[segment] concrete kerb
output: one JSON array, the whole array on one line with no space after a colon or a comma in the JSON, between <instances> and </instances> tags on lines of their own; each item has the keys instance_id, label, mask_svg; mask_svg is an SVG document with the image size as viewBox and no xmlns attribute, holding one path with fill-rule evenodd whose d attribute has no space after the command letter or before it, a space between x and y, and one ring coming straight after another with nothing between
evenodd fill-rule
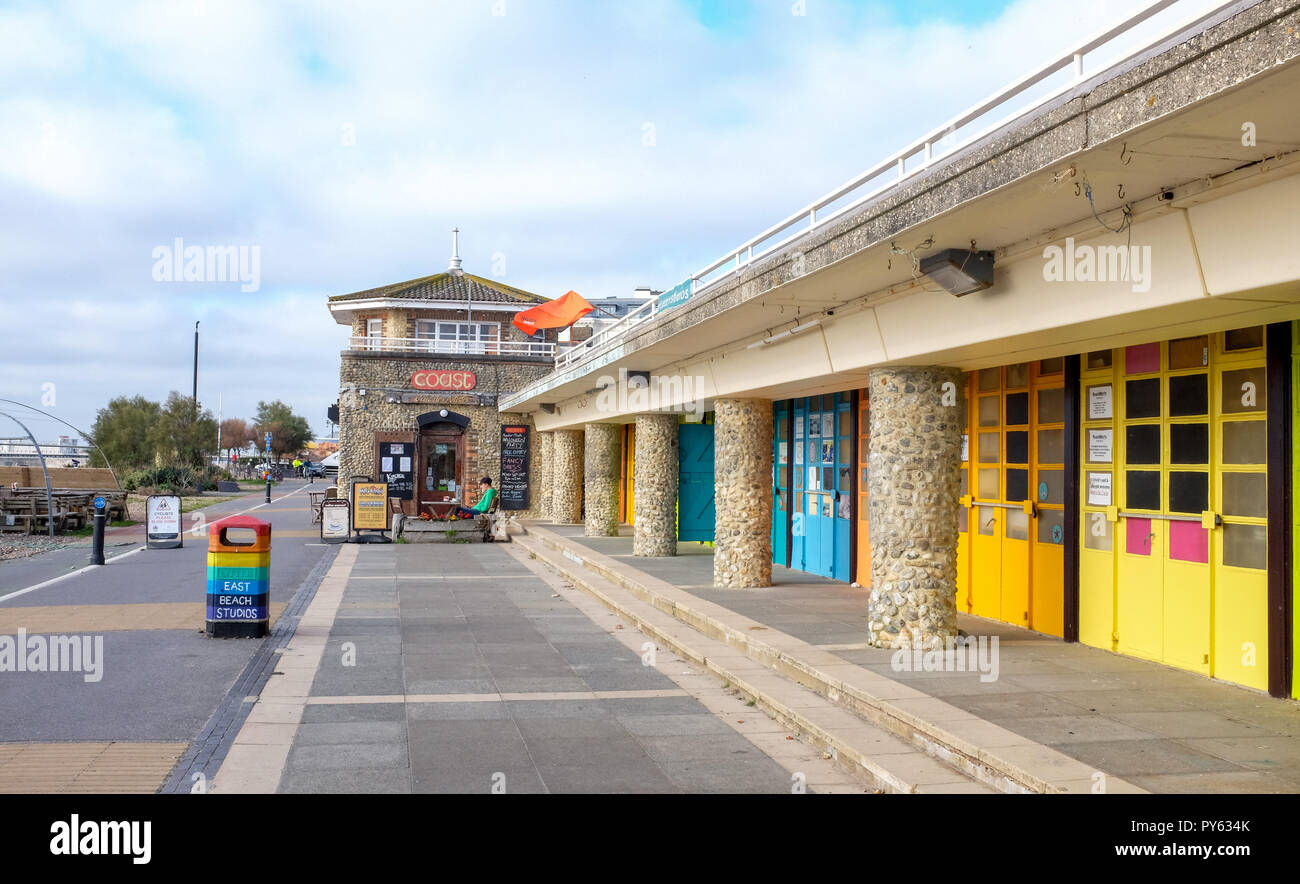
<instances>
[{"instance_id":1,"label":"concrete kerb","mask_svg":"<svg viewBox=\"0 0 1300 884\"><path fill-rule=\"evenodd\" d=\"M643 573L534 523L526 528L535 541L561 554L552 561L561 571L609 607L635 620L618 602L581 580L575 565L588 569L667 615L826 698L844 706L938 760L999 791L1045 793L1089 791L1081 786L1103 773L1108 791L1141 792L1137 786L935 699L933 703L950 708L940 722L898 704L932 697L844 660L767 626L763 640L749 634L750 628L762 624ZM675 636L657 636L680 654L726 677L731 677ZM757 694L753 698L778 720L786 714ZM810 721L804 730L816 734Z\"/></svg>"},{"instance_id":2,"label":"concrete kerb","mask_svg":"<svg viewBox=\"0 0 1300 884\"><path fill-rule=\"evenodd\" d=\"M884 753L862 750L842 733L876 728L819 697L814 699L826 704L831 714L839 710L845 716L834 731L825 725L826 711L809 709L808 699L790 695L801 688L742 652L728 653L707 649L708 644L733 649L695 630L693 634L672 626L679 621L657 623L613 597L600 586L601 582L623 588L597 572L589 577L565 564L566 559L538 538L522 536L515 538L524 548L648 636L680 656L723 679L772 718L809 739L837 759L866 772L881 790L905 794L926 791L946 791L945 784L970 783L966 776L919 751L910 751L902 740L895 751ZM893 769L902 760L908 761L912 776L900 774ZM918 774L928 780L922 783ZM893 737L876 730L889 739Z\"/></svg>"}]
</instances>

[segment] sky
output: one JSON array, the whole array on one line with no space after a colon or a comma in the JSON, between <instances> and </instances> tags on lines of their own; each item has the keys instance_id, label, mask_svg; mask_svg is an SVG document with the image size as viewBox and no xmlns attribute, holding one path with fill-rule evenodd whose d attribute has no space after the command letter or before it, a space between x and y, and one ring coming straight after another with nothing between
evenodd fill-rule
<instances>
[{"instance_id":1,"label":"sky","mask_svg":"<svg viewBox=\"0 0 1300 884\"><path fill-rule=\"evenodd\" d=\"M442 272L456 225L465 270L553 298L573 288L589 298L628 294L641 285L663 290L1046 60L1131 12L1135 3L1070 0L858 2L851 0L452 0L413 2L314 0L140 0L0 2L0 284L0 397L31 404L87 431L111 397L190 392L195 321L200 323L198 399L215 414L252 419L259 401L284 400L323 434L326 407L337 400L339 357L349 334L326 309L327 297ZM243 281L170 279L166 250L182 246L243 248L248 270ZM70 431L39 417L31 425L42 441ZM0 417L0 437L18 429Z\"/></svg>"}]
</instances>

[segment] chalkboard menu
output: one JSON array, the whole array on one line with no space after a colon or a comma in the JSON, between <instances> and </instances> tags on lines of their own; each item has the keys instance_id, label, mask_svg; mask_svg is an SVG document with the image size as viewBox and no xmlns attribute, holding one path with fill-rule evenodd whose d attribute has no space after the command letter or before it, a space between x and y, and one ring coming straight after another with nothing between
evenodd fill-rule
<instances>
[{"instance_id":1,"label":"chalkboard menu","mask_svg":"<svg viewBox=\"0 0 1300 884\"><path fill-rule=\"evenodd\" d=\"M524 510L529 508L529 439L527 426L503 426L501 430L500 481L500 508L504 510Z\"/></svg>"},{"instance_id":2,"label":"chalkboard menu","mask_svg":"<svg viewBox=\"0 0 1300 884\"><path fill-rule=\"evenodd\" d=\"M412 500L414 489L414 472L415 444L408 442L380 442L379 447L380 462L379 481L387 483L389 497L404 500Z\"/></svg>"}]
</instances>

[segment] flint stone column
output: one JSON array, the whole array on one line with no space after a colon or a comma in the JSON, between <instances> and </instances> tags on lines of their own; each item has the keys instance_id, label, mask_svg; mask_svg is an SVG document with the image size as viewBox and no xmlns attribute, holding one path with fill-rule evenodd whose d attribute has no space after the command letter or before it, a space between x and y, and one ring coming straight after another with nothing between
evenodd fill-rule
<instances>
[{"instance_id":1,"label":"flint stone column","mask_svg":"<svg viewBox=\"0 0 1300 884\"><path fill-rule=\"evenodd\" d=\"M964 426L963 373L954 368L901 366L871 370L869 377L870 405L870 434L868 448L868 523L872 554L868 641L872 646L890 648L933 648L957 637L956 572L960 486L960 444Z\"/></svg>"},{"instance_id":2,"label":"flint stone column","mask_svg":"<svg viewBox=\"0 0 1300 884\"><path fill-rule=\"evenodd\" d=\"M675 414L640 414L636 418L634 471L634 556L654 557L677 555L676 513L679 477L678 418Z\"/></svg>"},{"instance_id":3,"label":"flint stone column","mask_svg":"<svg viewBox=\"0 0 1300 884\"><path fill-rule=\"evenodd\" d=\"M577 524L581 518L584 448L583 430L558 430L553 433L552 453L553 457L550 515L553 522L563 524Z\"/></svg>"},{"instance_id":4,"label":"flint stone column","mask_svg":"<svg viewBox=\"0 0 1300 884\"><path fill-rule=\"evenodd\" d=\"M584 484L585 536L617 536L619 525L618 513L622 425L609 423L587 423L585 430L585 479Z\"/></svg>"},{"instance_id":5,"label":"flint stone column","mask_svg":"<svg viewBox=\"0 0 1300 884\"><path fill-rule=\"evenodd\" d=\"M715 535L714 586L732 588L765 587L771 585L772 452L773 412L771 400L747 398L723 398L715 401Z\"/></svg>"},{"instance_id":6,"label":"flint stone column","mask_svg":"<svg viewBox=\"0 0 1300 884\"><path fill-rule=\"evenodd\" d=\"M551 501L554 469L553 432L539 432L539 476L538 480L539 498L536 509L541 520L551 520Z\"/></svg>"}]
</instances>

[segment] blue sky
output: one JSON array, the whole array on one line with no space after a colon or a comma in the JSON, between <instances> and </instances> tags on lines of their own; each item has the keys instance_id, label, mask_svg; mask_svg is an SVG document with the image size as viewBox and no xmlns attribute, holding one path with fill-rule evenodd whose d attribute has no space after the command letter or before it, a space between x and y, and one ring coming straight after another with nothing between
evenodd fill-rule
<instances>
[{"instance_id":1,"label":"blue sky","mask_svg":"<svg viewBox=\"0 0 1300 884\"><path fill-rule=\"evenodd\" d=\"M541 294L624 295L640 284L667 289L710 260L1132 8L1121 0L861 3L844 0L628 0L463 0L438 3L220 0L0 2L0 246L0 397L39 404L45 383L55 385L55 414L86 429L112 396L189 391L193 324L202 321L199 400L229 416L252 417L258 400L284 399L322 430L324 409L337 398L338 356L347 336L325 309L327 296L426 275L446 267L452 226L459 226L465 268ZM189 245L257 246L261 257L260 291L242 292L238 284L153 280L153 250L180 237Z\"/></svg>"}]
</instances>

